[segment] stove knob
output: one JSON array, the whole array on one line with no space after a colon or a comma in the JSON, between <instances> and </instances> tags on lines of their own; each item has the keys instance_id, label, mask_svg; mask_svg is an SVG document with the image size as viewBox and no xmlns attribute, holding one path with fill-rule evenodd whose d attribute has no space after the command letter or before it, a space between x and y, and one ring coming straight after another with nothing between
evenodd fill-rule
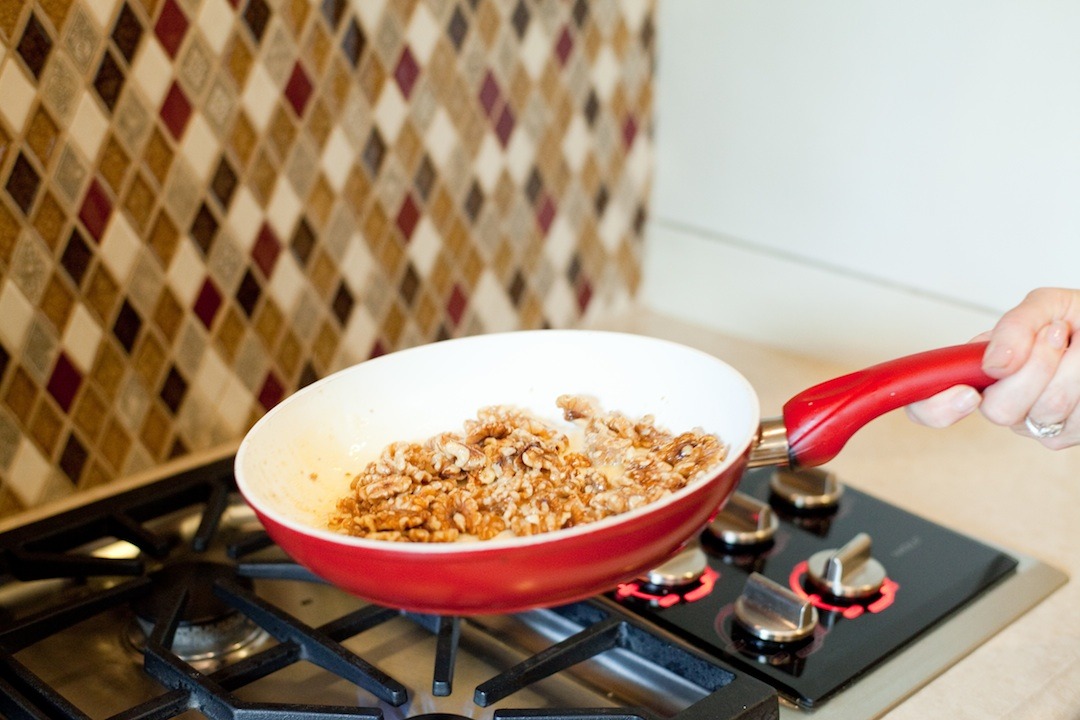
<instances>
[{"instance_id":1,"label":"stove knob","mask_svg":"<svg viewBox=\"0 0 1080 720\"><path fill-rule=\"evenodd\" d=\"M692 583L701 578L707 567L707 556L697 543L691 543L662 564L654 568L640 578L640 581L652 586L668 589L681 587Z\"/></svg>"},{"instance_id":2,"label":"stove knob","mask_svg":"<svg viewBox=\"0 0 1080 720\"><path fill-rule=\"evenodd\" d=\"M775 471L770 480L770 489L778 498L796 509L810 511L818 511L834 509L843 493L843 486L832 472L818 468L802 469L781 468Z\"/></svg>"},{"instance_id":3,"label":"stove knob","mask_svg":"<svg viewBox=\"0 0 1080 720\"><path fill-rule=\"evenodd\" d=\"M797 642L810 636L819 622L816 608L807 600L799 596L787 588L755 572L749 576L742 593L736 600L734 606L734 619L740 628L759 640L780 643Z\"/></svg>"},{"instance_id":4,"label":"stove knob","mask_svg":"<svg viewBox=\"0 0 1080 720\"><path fill-rule=\"evenodd\" d=\"M867 598L879 592L886 577L884 567L871 556L871 537L865 533L860 533L841 548L821 551L811 556L807 564L807 577L816 588L836 598L855 599Z\"/></svg>"},{"instance_id":5,"label":"stove knob","mask_svg":"<svg viewBox=\"0 0 1080 720\"><path fill-rule=\"evenodd\" d=\"M741 547L750 547L765 544L772 539L779 525L779 521L776 514L769 505L741 492L735 492L710 523L708 529L716 539L730 546Z\"/></svg>"}]
</instances>

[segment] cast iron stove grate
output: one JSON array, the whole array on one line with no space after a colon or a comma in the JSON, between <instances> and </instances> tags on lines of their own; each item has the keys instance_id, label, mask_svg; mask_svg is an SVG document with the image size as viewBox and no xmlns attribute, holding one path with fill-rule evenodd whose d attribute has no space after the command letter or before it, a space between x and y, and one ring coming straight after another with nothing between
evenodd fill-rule
<instances>
[{"instance_id":1,"label":"cast iron stove grate","mask_svg":"<svg viewBox=\"0 0 1080 720\"><path fill-rule=\"evenodd\" d=\"M212 551L221 545L222 517L237 498L231 456L0 534L0 591L16 585L61 578L75 581L76 588L41 610L19 614L0 609L0 712L6 718L33 720L90 720L90 716L18 659L18 653L49 636L119 606L150 606L152 618L140 647L144 671L161 685L160 693L110 716L110 720L163 720L194 710L213 720L298 720L322 718L384 718L382 707L244 701L235 691L300 661L311 663L365 690L389 706L401 706L408 698L408 688L341 644L395 618L405 617L437 637L431 684L432 696L450 694L463 619L421 615L357 602L357 609L313 627L253 592L253 579L322 582L289 559L260 559L252 557L272 544L262 531L249 532L225 542L223 563ZM474 694L476 709L485 708L545 678L614 649L634 654L704 689L704 696L678 713L676 720L731 718L754 720L778 717L777 694L769 686L720 665L607 604L589 601L551 610L580 630L476 686ZM175 651L176 633L194 607L209 613L226 607L244 617L277 642L221 666L201 669ZM651 710L635 708L513 709L496 709L491 718L659 720ZM197 529L179 546L175 535L155 530L154 521L186 508L198 509ZM88 551L108 539L122 540L138 549L135 557L104 557ZM178 582L160 589L171 562L183 562L193 568ZM214 578L200 590L190 577L201 574ZM463 717L438 713L412 716L417 719ZM108 582L95 584L87 580L108 578Z\"/></svg>"}]
</instances>

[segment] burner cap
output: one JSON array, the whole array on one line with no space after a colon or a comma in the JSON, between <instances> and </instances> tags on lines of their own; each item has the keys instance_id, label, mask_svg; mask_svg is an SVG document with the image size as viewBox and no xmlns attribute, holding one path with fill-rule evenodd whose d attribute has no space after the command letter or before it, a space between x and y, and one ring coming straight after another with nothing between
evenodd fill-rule
<instances>
[{"instance_id":1,"label":"burner cap","mask_svg":"<svg viewBox=\"0 0 1080 720\"><path fill-rule=\"evenodd\" d=\"M234 568L228 565L207 561L180 561L167 564L150 575L152 582L149 592L133 603L133 608L139 618L150 623L155 623L170 611L177 596L184 590L189 594L179 621L179 625L209 625L235 614L235 610L218 598L214 591L214 583L219 579L231 579L250 589L254 585L250 579L237 576Z\"/></svg>"}]
</instances>

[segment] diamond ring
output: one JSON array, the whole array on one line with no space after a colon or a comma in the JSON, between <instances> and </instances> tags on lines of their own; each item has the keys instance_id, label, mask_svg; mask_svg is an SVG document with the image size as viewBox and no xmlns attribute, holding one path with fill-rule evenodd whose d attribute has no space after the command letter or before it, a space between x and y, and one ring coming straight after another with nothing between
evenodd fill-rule
<instances>
[{"instance_id":1,"label":"diamond ring","mask_svg":"<svg viewBox=\"0 0 1080 720\"><path fill-rule=\"evenodd\" d=\"M1055 437L1062 432L1065 424L1064 422L1058 422L1046 424L1042 424L1035 421L1029 417L1025 417L1025 423L1026 427L1035 438L1046 439Z\"/></svg>"}]
</instances>

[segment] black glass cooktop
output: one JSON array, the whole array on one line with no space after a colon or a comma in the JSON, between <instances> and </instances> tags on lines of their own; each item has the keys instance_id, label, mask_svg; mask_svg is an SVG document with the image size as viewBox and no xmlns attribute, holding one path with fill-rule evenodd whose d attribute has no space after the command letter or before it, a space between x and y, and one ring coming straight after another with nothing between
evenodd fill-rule
<instances>
[{"instance_id":1,"label":"black glass cooktop","mask_svg":"<svg viewBox=\"0 0 1080 720\"><path fill-rule=\"evenodd\" d=\"M703 535L702 544L709 558L711 590L699 587L677 602L621 598L622 604L697 646L766 679L794 703L812 708L1014 571L1017 560L989 546L847 487L833 513L794 515L792 508L774 499L772 504L782 518L773 542L757 552L733 552ZM812 636L800 644L786 646L755 641L733 627L733 605L753 570L810 599L818 609L819 623ZM823 598L805 582L805 560L820 550L842 547L861 532L872 537L872 555L885 567L886 579L880 592L860 603ZM738 491L761 500L769 500L771 468L747 472Z\"/></svg>"}]
</instances>

